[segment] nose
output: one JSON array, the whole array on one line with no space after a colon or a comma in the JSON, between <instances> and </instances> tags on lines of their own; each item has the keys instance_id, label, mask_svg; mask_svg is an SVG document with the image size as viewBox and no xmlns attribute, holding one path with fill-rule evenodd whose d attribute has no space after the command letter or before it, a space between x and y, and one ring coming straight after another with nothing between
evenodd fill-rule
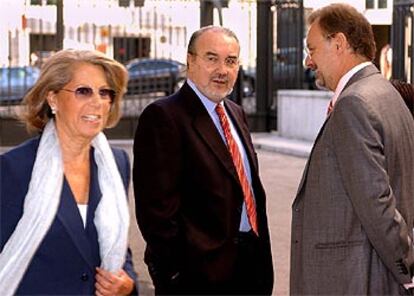
<instances>
[{"instance_id":1,"label":"nose","mask_svg":"<svg viewBox=\"0 0 414 296\"><path fill-rule=\"evenodd\" d=\"M306 69L307 68L311 68L309 69L314 70L315 66L313 61L310 55L308 54L307 54L303 62Z\"/></svg>"},{"instance_id":2,"label":"nose","mask_svg":"<svg viewBox=\"0 0 414 296\"><path fill-rule=\"evenodd\" d=\"M100 93L99 95L99 91L94 91L90 98L89 97L89 102L94 105L100 105L102 103L102 99Z\"/></svg>"},{"instance_id":3,"label":"nose","mask_svg":"<svg viewBox=\"0 0 414 296\"><path fill-rule=\"evenodd\" d=\"M217 71L220 73L227 73L229 67L227 66L229 65L227 65L225 60L221 60L223 61L218 61L217 64Z\"/></svg>"}]
</instances>

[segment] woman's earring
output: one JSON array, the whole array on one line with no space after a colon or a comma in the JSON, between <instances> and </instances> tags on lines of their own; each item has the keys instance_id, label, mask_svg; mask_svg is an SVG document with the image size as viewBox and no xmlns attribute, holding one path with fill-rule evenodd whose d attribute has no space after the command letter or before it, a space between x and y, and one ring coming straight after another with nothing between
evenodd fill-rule
<instances>
[{"instance_id":1,"label":"woman's earring","mask_svg":"<svg viewBox=\"0 0 414 296\"><path fill-rule=\"evenodd\" d=\"M56 113L56 107L52 106L51 107L51 112L54 116Z\"/></svg>"}]
</instances>

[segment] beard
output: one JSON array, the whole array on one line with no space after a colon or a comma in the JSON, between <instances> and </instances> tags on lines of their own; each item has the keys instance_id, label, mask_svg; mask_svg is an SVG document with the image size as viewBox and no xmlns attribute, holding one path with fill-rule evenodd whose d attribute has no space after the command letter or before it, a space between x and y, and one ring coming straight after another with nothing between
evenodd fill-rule
<instances>
[{"instance_id":1,"label":"beard","mask_svg":"<svg viewBox=\"0 0 414 296\"><path fill-rule=\"evenodd\" d=\"M233 90L233 88L228 78L222 78L217 77L212 79L211 79L209 84L202 88L202 91L205 96L211 100L216 101L214 102L219 102L229 95ZM222 87L220 87L216 84L217 80L221 81L223 83Z\"/></svg>"},{"instance_id":2,"label":"beard","mask_svg":"<svg viewBox=\"0 0 414 296\"><path fill-rule=\"evenodd\" d=\"M221 91L213 90L206 89L207 94L207 97L211 99L217 100L221 100L230 95L233 90L233 88L229 88L229 89Z\"/></svg>"}]
</instances>

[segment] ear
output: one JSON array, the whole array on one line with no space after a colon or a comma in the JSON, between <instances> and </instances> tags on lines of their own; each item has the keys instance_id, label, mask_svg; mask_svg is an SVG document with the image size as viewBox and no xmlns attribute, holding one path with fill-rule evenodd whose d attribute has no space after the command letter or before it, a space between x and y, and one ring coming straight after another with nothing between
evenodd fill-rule
<instances>
[{"instance_id":1,"label":"ear","mask_svg":"<svg viewBox=\"0 0 414 296\"><path fill-rule=\"evenodd\" d=\"M344 33L340 32L336 33L334 38L333 40L335 45L338 52L339 53L341 53L350 48L347 38Z\"/></svg>"},{"instance_id":2,"label":"ear","mask_svg":"<svg viewBox=\"0 0 414 296\"><path fill-rule=\"evenodd\" d=\"M56 108L57 102L57 97L55 92L53 91L49 91L47 95L46 101L47 99L48 104L51 108L54 107Z\"/></svg>"},{"instance_id":3,"label":"ear","mask_svg":"<svg viewBox=\"0 0 414 296\"><path fill-rule=\"evenodd\" d=\"M187 54L187 68L190 68L190 64L192 64L195 58L195 55L188 53Z\"/></svg>"}]
</instances>

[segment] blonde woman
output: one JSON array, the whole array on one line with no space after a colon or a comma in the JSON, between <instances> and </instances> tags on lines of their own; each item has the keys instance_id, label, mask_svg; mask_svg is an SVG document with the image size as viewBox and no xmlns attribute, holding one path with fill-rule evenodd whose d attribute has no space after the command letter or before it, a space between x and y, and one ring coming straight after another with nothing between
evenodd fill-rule
<instances>
[{"instance_id":1,"label":"blonde woman","mask_svg":"<svg viewBox=\"0 0 414 296\"><path fill-rule=\"evenodd\" d=\"M129 218L127 200L130 167L127 154L122 150L111 148L102 132L103 128L115 126L120 116L120 101L125 91L128 77L125 68L117 62L97 52L73 50L63 50L50 57L43 67L38 81L24 99L25 112L22 118L30 130L39 131L40 135L0 156L0 187L1 193L0 214L0 295L22 294L125 295L134 292L136 275L133 270L131 258L127 245Z\"/></svg>"}]
</instances>

